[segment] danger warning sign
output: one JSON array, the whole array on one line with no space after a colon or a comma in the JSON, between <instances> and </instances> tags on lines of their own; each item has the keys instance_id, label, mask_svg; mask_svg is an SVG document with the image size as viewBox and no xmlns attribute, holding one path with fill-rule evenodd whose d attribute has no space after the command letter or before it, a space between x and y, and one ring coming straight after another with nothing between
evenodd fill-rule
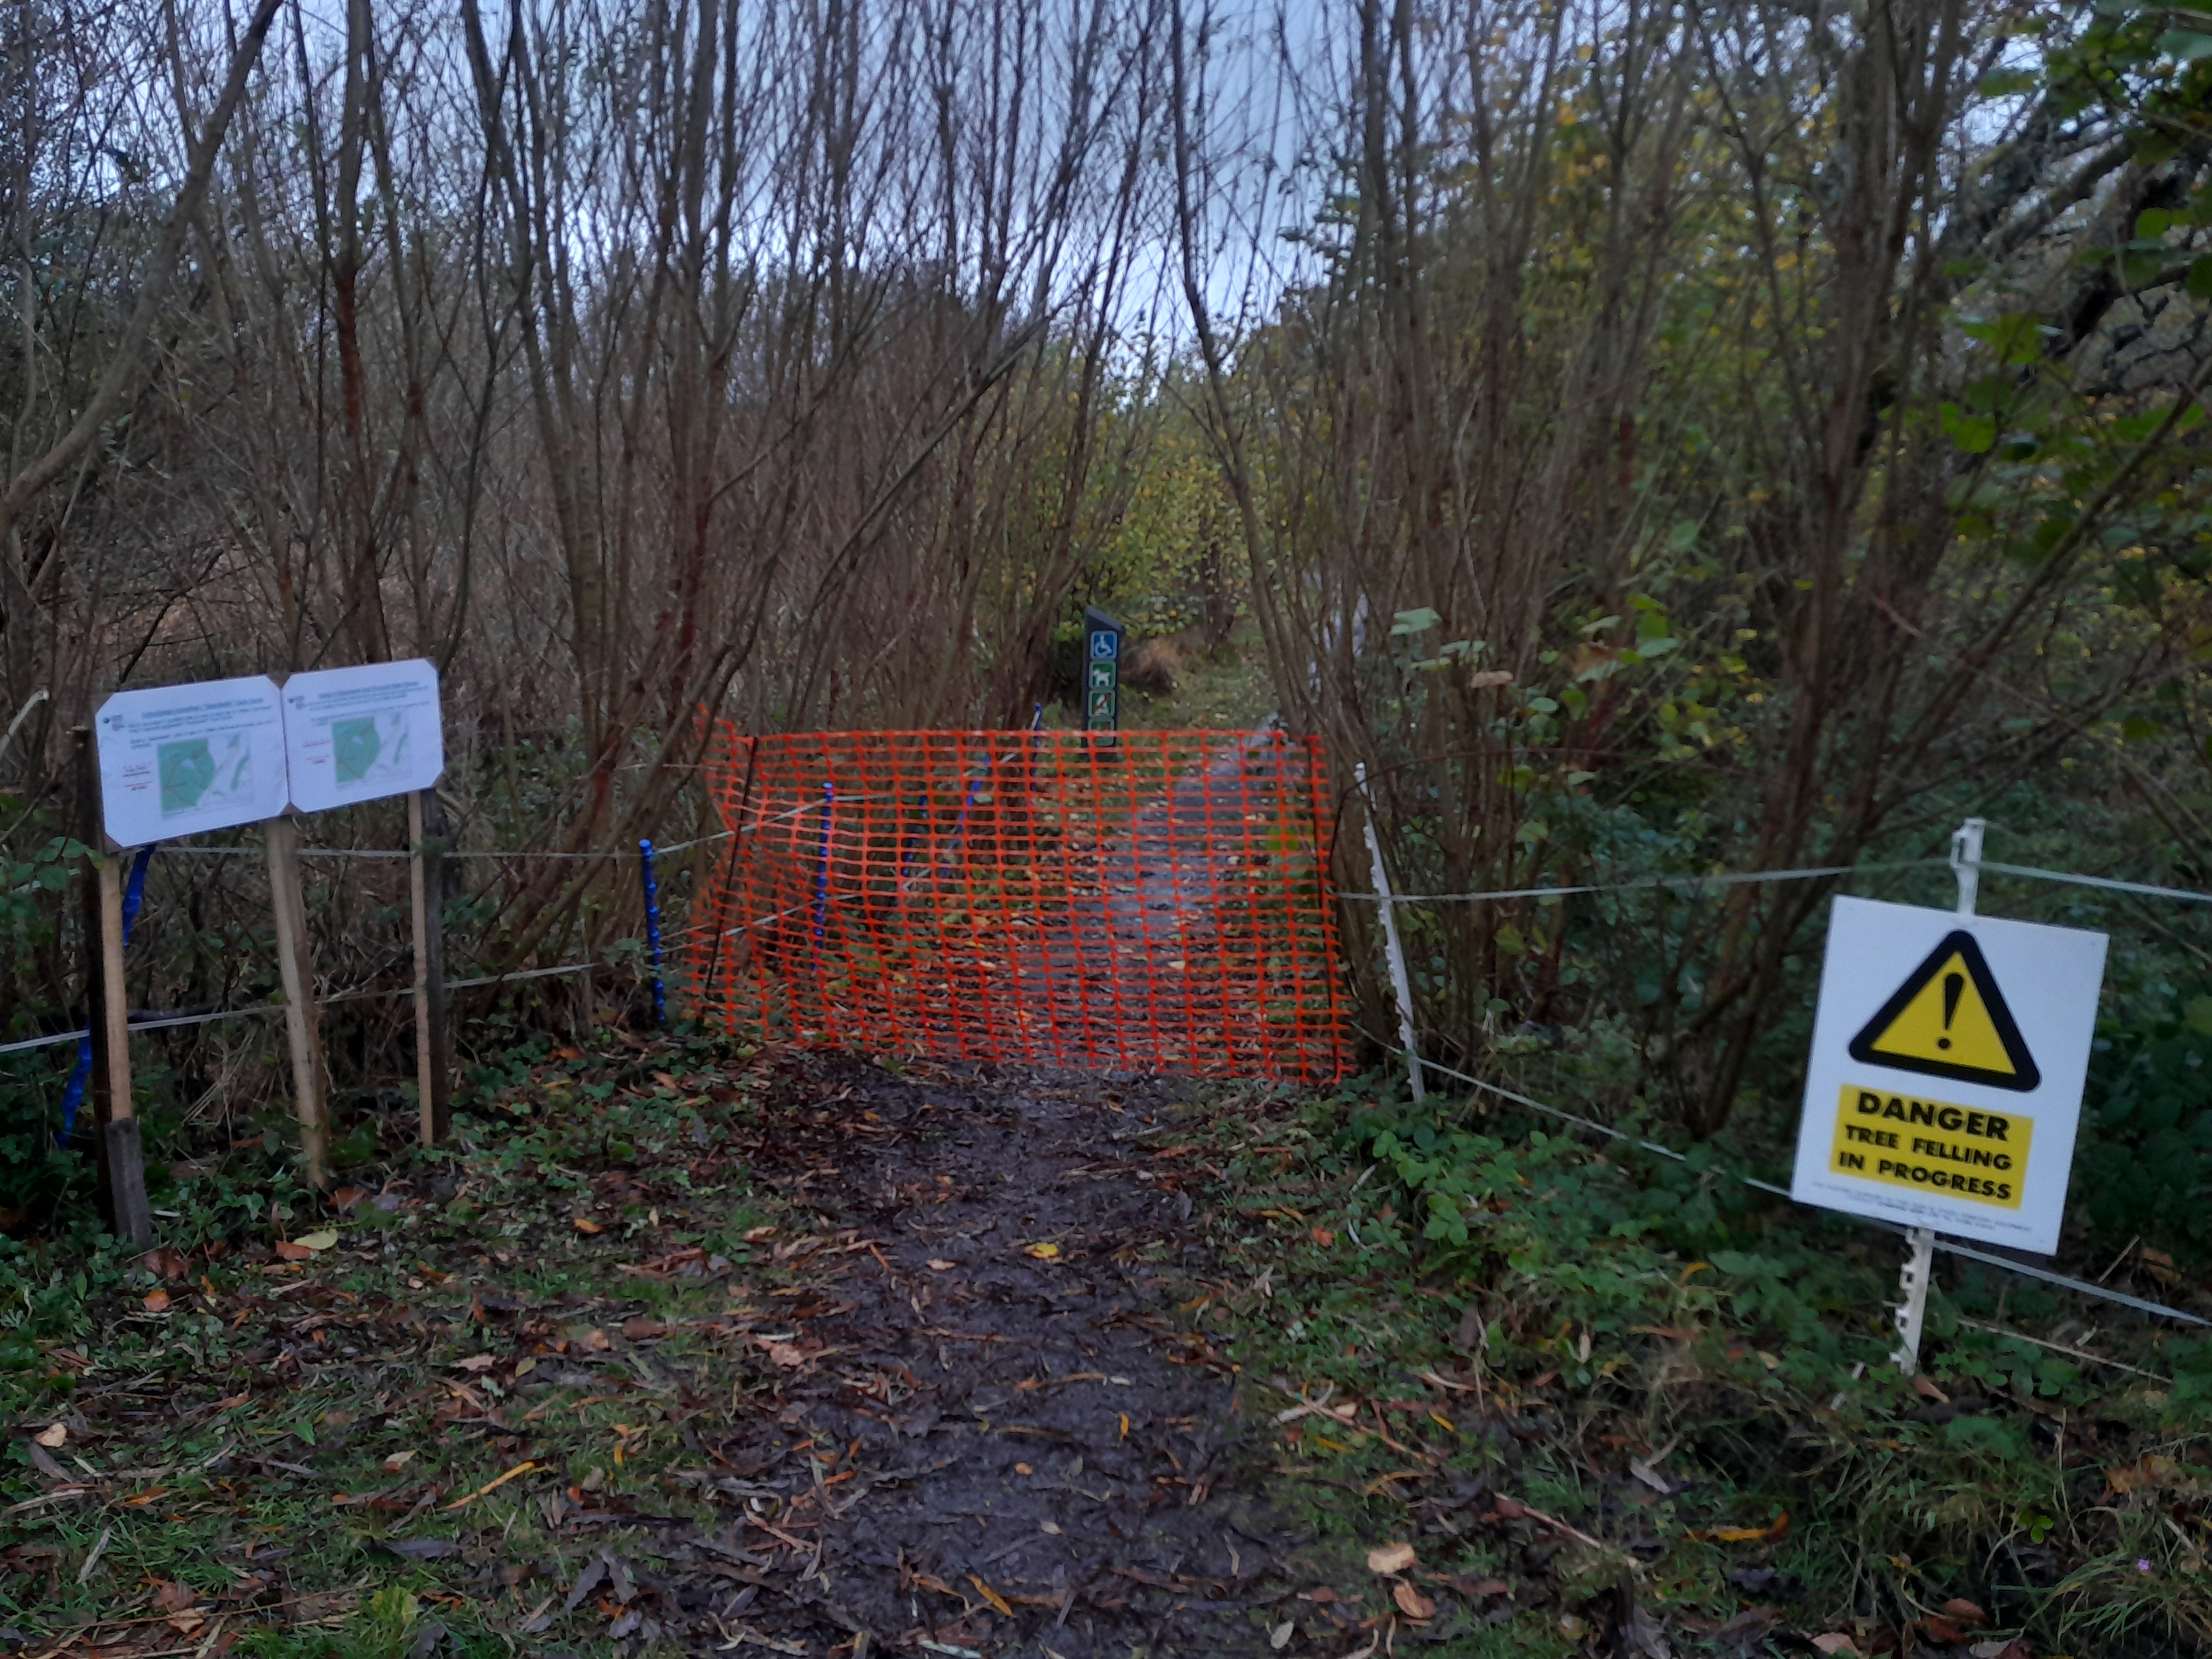
<instances>
[{"instance_id":1,"label":"danger warning sign","mask_svg":"<svg viewBox=\"0 0 2212 1659\"><path fill-rule=\"evenodd\" d=\"M2033 1121L2022 1114L1987 1113L1946 1103L1846 1085L1835 1120L1830 1168L1837 1175L1869 1176L1896 1185L1946 1193L2007 1208L2021 1207L2020 1174L2026 1168L2033 1132Z\"/></svg>"},{"instance_id":2,"label":"danger warning sign","mask_svg":"<svg viewBox=\"0 0 2212 1659\"><path fill-rule=\"evenodd\" d=\"M2023 1092L2033 1092L2040 1084L2040 1073L1972 933L1955 929L1946 936L1851 1041L1850 1054L1856 1060Z\"/></svg>"},{"instance_id":3,"label":"danger warning sign","mask_svg":"<svg viewBox=\"0 0 2212 1659\"><path fill-rule=\"evenodd\" d=\"M2098 933L1839 897L1832 919L1808 1070L1792 1194L1804 1202L2047 1253L2057 1242L2107 941Z\"/></svg>"}]
</instances>

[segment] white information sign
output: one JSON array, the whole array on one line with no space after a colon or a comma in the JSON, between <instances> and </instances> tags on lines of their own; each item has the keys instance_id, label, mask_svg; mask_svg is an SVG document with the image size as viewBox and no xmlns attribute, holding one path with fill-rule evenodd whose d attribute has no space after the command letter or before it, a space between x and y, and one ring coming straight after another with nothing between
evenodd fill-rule
<instances>
[{"instance_id":1,"label":"white information sign","mask_svg":"<svg viewBox=\"0 0 2212 1659\"><path fill-rule=\"evenodd\" d=\"M2087 932L1842 896L1833 902L1791 1193L1801 1202L2047 1254L2057 1246L2108 940Z\"/></svg>"},{"instance_id":2,"label":"white information sign","mask_svg":"<svg viewBox=\"0 0 2212 1659\"><path fill-rule=\"evenodd\" d=\"M442 729L436 668L426 659L296 673L282 689L292 802L301 811L317 811L429 787L443 771Z\"/></svg>"},{"instance_id":3,"label":"white information sign","mask_svg":"<svg viewBox=\"0 0 2212 1659\"><path fill-rule=\"evenodd\" d=\"M126 848L270 819L283 813L288 796L282 708L276 684L264 675L114 693L101 706L94 720L105 827L110 841Z\"/></svg>"}]
</instances>

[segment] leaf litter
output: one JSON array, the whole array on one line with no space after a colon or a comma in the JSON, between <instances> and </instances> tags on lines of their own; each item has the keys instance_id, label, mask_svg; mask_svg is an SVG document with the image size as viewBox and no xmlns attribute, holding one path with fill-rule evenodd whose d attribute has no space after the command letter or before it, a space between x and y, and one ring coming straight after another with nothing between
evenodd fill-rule
<instances>
[{"instance_id":1,"label":"leaf litter","mask_svg":"<svg viewBox=\"0 0 2212 1659\"><path fill-rule=\"evenodd\" d=\"M1155 1156L1176 1092L1164 1085L850 1061L671 1039L632 1057L579 1052L519 1067L441 1152L407 1156L335 1195L336 1227L303 1211L297 1232L179 1224L146 1268L170 1300L155 1317L138 1291L97 1310L97 1334L48 1366L58 1407L18 1435L0 1533L0 1595L44 1659L146 1659L196 1631L195 1659L217 1659L258 1631L323 1650L356 1629L392 1629L396 1646L504 1653L503 1631L542 1642L802 1652L1000 1651L1040 1641L1066 1659L1147 1650L1267 1654L1284 1600L1322 1571L1271 1499L1266 1446L1248 1437L1232 1346L1174 1313L1207 1263L1175 1158ZM1338 1603L1316 1629L1356 1632L1376 1600Z\"/></svg>"}]
</instances>

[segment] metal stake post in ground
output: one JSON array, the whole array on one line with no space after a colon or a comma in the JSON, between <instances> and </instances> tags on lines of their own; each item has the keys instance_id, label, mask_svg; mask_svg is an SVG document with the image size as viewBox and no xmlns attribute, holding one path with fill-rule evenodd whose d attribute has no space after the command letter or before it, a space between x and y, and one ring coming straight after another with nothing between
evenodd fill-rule
<instances>
[{"instance_id":1,"label":"metal stake post in ground","mask_svg":"<svg viewBox=\"0 0 2212 1659\"><path fill-rule=\"evenodd\" d=\"M1916 1375L1931 1274L1935 1233L1931 1228L1910 1228L1906 1233L1912 1251L1899 1276L1905 1302L1895 1312L1901 1343L1892 1357L1905 1376ZM1953 836L1949 856L1958 886L1957 915L1974 915L1978 901L1978 877L1986 821L1973 817L1965 821Z\"/></svg>"},{"instance_id":2,"label":"metal stake post in ground","mask_svg":"<svg viewBox=\"0 0 2212 1659\"><path fill-rule=\"evenodd\" d=\"M1401 942L1395 921L1391 888L1389 883L1364 763L1355 763L1355 779L1362 796L1366 842L1370 856L1372 878L1378 902L1379 921L1384 940L1387 961L1400 1016L1400 1034L1407 1060L1411 1096L1416 1103L1425 1101L1425 1087L1416 1034L1413 1001Z\"/></svg>"},{"instance_id":3,"label":"metal stake post in ground","mask_svg":"<svg viewBox=\"0 0 2212 1659\"><path fill-rule=\"evenodd\" d=\"M641 883L652 979L653 1023L657 1028L666 1025L666 1014L659 910L653 844L649 838L639 840Z\"/></svg>"}]
</instances>

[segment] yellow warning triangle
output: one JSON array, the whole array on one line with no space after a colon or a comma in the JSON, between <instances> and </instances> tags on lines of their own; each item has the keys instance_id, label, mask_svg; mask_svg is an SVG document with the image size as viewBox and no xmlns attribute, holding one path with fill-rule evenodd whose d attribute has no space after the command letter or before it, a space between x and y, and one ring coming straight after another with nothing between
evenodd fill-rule
<instances>
[{"instance_id":1,"label":"yellow warning triangle","mask_svg":"<svg viewBox=\"0 0 2212 1659\"><path fill-rule=\"evenodd\" d=\"M1960 929L1946 936L1851 1041L1848 1053L1858 1061L2022 1092L2033 1091L2041 1082L2039 1070L1973 935Z\"/></svg>"}]
</instances>

